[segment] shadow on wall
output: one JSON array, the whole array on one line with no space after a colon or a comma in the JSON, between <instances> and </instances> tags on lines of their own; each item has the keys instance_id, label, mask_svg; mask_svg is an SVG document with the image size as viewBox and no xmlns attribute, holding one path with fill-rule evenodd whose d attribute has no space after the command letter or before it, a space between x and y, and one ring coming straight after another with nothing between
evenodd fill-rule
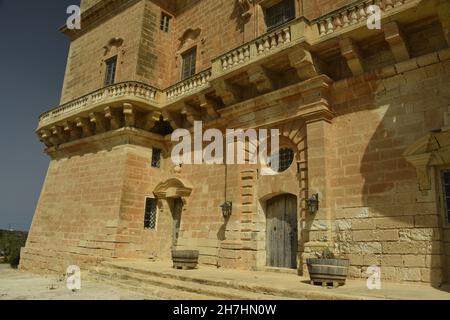
<instances>
[{"instance_id":1,"label":"shadow on wall","mask_svg":"<svg viewBox=\"0 0 450 320\"><path fill-rule=\"evenodd\" d=\"M436 185L426 197L419 192L416 170L403 156L405 149L431 131L441 129L443 114L450 102L450 96L447 90L450 78L446 76L443 69L433 78L427 78L427 73L431 73L433 66L428 70L424 68L413 71L410 75L399 75L383 80L373 80L369 83L355 80L347 80L349 89L342 90L345 102L336 105L335 134L337 141L337 157L341 159L340 172L333 188L336 197L337 219L351 219L351 229L337 229L339 248L342 253L358 253L363 256L363 263L356 266L363 275L369 265L381 266L382 277L387 280L419 281L430 282L437 288L450 275L441 275L445 265L443 247L442 217L440 211L436 211L439 206L437 202ZM421 81L414 81L414 77L420 76Z\"/></svg>"}]
</instances>

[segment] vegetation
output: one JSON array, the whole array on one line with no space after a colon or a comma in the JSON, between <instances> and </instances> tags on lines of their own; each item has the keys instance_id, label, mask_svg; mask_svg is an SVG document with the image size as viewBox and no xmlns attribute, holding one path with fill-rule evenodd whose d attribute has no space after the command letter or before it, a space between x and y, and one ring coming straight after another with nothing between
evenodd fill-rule
<instances>
[{"instance_id":1,"label":"vegetation","mask_svg":"<svg viewBox=\"0 0 450 320\"><path fill-rule=\"evenodd\" d=\"M26 240L29 233L18 231L10 231L0 230L0 257L4 255L3 262L5 263L9 263L13 268L17 268L19 264L20 260L20 252L21 248L25 246Z\"/></svg>"}]
</instances>

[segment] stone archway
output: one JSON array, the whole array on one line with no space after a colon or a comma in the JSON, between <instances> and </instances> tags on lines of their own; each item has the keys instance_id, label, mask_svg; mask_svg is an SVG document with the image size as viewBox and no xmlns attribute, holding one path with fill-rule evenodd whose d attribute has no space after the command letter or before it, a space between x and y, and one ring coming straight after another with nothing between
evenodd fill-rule
<instances>
[{"instance_id":1,"label":"stone archway","mask_svg":"<svg viewBox=\"0 0 450 320\"><path fill-rule=\"evenodd\" d=\"M165 201L164 206L168 209L163 211L168 212L171 214L166 214L161 224L164 230L171 231L161 236L161 257L164 259L170 259L172 250L176 250L182 225L182 214L186 209L188 201L187 200L191 194L193 189L192 184L185 180L178 178L171 178L158 184L153 193L160 200Z\"/></svg>"}]
</instances>

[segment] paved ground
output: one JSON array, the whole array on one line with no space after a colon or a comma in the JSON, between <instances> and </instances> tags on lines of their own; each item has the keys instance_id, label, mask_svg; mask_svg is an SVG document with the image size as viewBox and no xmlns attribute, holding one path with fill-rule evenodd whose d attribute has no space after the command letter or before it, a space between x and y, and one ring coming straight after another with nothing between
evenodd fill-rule
<instances>
[{"instance_id":1,"label":"paved ground","mask_svg":"<svg viewBox=\"0 0 450 320\"><path fill-rule=\"evenodd\" d=\"M0 300L141 300L145 299L142 295L121 289L106 285L83 281L81 290L77 292L73 292L67 289L65 281L60 281L55 277L45 277L22 273L16 270L11 269L8 265L0 265ZM152 297L144 297L148 299Z\"/></svg>"},{"instance_id":2,"label":"paved ground","mask_svg":"<svg viewBox=\"0 0 450 320\"><path fill-rule=\"evenodd\" d=\"M438 289L427 285L406 284L383 282L381 290L368 290L364 281L358 280L349 280L345 286L335 289L330 289L310 285L307 279L291 274L268 272L245 272L233 270L226 270L204 267L198 270L188 271L171 269L167 263L157 263L137 261L116 262L134 269L149 270L156 272L196 278L200 278L207 283L211 281L225 281L230 283L238 283L242 286L249 288L254 287L262 288L266 287L268 291L275 289L288 295L294 293L293 298L303 295L308 299L424 299L450 300L450 287L446 286ZM59 280L55 277L44 277L12 270L8 265L0 265L0 300L141 300L145 297L138 293L100 283L83 280L80 292L72 292L66 288L65 281ZM157 299L159 298L146 295L145 299Z\"/></svg>"}]
</instances>

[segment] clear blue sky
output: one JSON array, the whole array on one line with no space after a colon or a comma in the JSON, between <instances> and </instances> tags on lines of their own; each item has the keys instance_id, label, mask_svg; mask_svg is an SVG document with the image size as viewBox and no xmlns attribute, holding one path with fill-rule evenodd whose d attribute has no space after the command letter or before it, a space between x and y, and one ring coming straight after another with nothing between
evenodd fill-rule
<instances>
[{"instance_id":1,"label":"clear blue sky","mask_svg":"<svg viewBox=\"0 0 450 320\"><path fill-rule=\"evenodd\" d=\"M39 142L35 132L39 115L43 112L58 105L63 79L69 43L68 39L57 31L67 20L66 8L71 4L79 5L79 0L0 0L0 110L1 114L0 137L0 229L11 227L18 230L29 230L49 162L49 157L43 153L43 145Z\"/></svg>"}]
</instances>

